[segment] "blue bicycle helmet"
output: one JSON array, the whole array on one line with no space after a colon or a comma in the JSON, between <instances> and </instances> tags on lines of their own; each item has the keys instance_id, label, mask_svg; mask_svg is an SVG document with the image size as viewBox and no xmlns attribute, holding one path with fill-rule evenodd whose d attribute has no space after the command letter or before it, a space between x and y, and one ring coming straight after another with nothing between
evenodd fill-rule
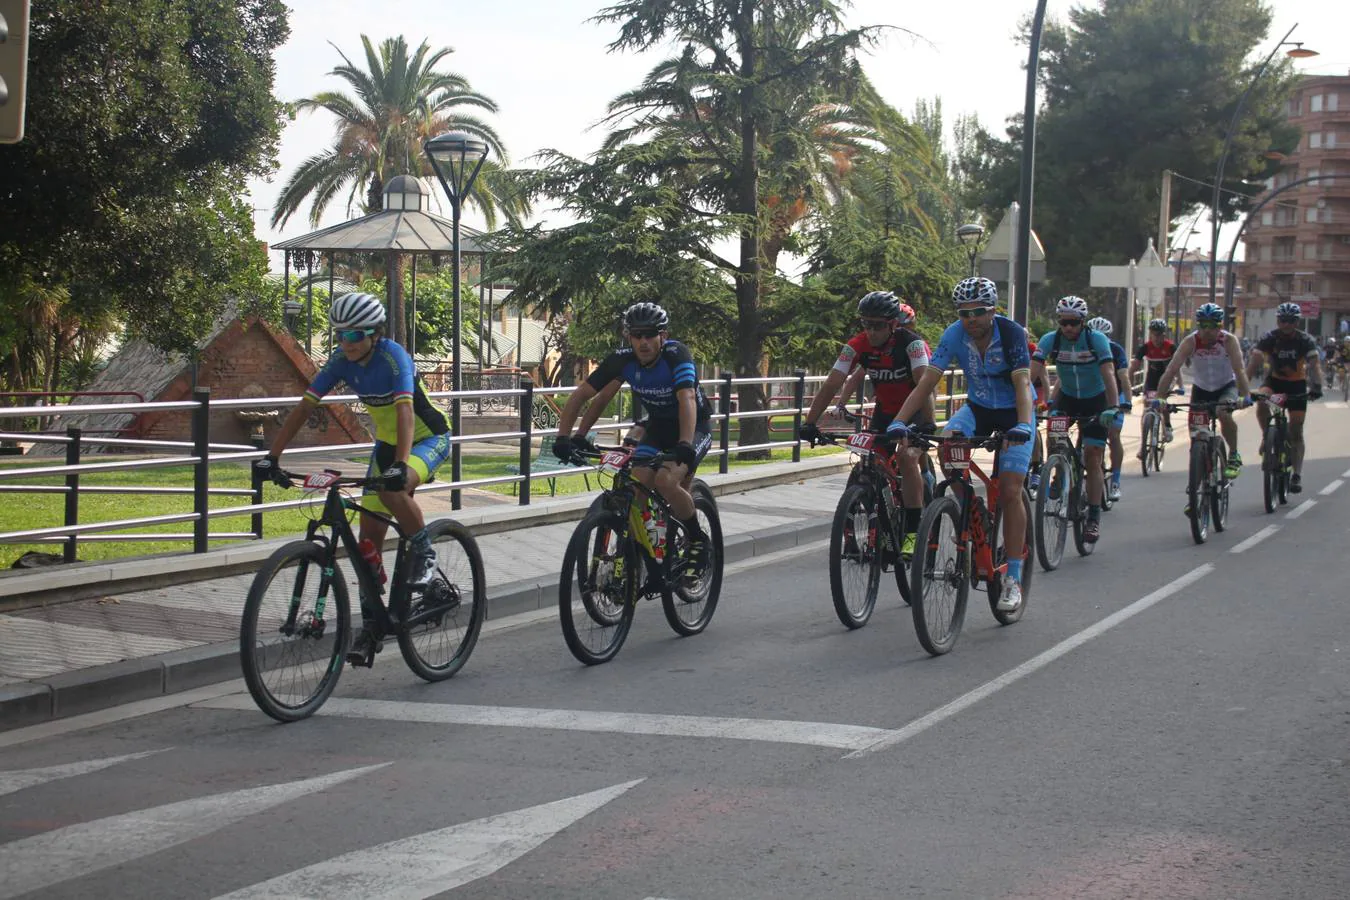
<instances>
[{"instance_id":1,"label":"blue bicycle helmet","mask_svg":"<svg viewBox=\"0 0 1350 900\"><path fill-rule=\"evenodd\" d=\"M1225 316L1223 309L1217 304L1208 302L1201 305L1195 312L1195 317L1198 322L1214 322L1223 323Z\"/></svg>"}]
</instances>

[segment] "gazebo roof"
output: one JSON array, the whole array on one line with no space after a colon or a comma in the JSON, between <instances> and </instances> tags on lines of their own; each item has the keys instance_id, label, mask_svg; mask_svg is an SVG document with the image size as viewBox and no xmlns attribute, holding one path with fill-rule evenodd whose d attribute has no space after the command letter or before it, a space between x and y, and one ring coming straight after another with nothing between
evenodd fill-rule
<instances>
[{"instance_id":1,"label":"gazebo roof","mask_svg":"<svg viewBox=\"0 0 1350 900\"><path fill-rule=\"evenodd\" d=\"M284 251L303 250L322 252L372 252L393 251L418 254L449 253L453 250L452 220L419 210L388 209L383 211L273 244L271 248ZM486 253L483 232L461 225L461 253Z\"/></svg>"}]
</instances>

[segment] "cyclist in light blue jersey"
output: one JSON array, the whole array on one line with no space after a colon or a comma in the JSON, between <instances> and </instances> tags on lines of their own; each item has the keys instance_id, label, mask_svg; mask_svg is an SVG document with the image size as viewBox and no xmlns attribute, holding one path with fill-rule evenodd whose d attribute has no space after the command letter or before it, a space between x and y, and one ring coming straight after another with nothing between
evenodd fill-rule
<instances>
[{"instance_id":1,"label":"cyclist in light blue jersey","mask_svg":"<svg viewBox=\"0 0 1350 900\"><path fill-rule=\"evenodd\" d=\"M1113 329L1111 321L1103 317L1095 317L1088 322L1088 328L1108 337L1116 376L1118 397L1118 410L1114 423L1108 430L1110 461L1110 477L1106 486L1107 496L1113 503L1121 498L1120 480L1123 465L1124 451L1121 435L1126 415L1132 408L1130 384L1128 376L1129 359L1124 347L1120 343L1110 339Z\"/></svg>"},{"instance_id":2,"label":"cyclist in light blue jersey","mask_svg":"<svg viewBox=\"0 0 1350 900\"><path fill-rule=\"evenodd\" d=\"M1104 489L1102 473L1103 458L1109 430L1117 418L1118 397L1113 355L1107 337L1086 327L1088 308L1085 300L1075 296L1065 296L1056 305L1059 327L1042 337L1032 361L1033 376L1044 375L1047 363L1056 365L1057 383L1049 407L1064 414L1076 417L1092 417L1096 420L1082 428L1089 508L1084 530L1084 542L1094 543L1099 539L1101 506Z\"/></svg>"},{"instance_id":3,"label":"cyclist in light blue jersey","mask_svg":"<svg viewBox=\"0 0 1350 900\"><path fill-rule=\"evenodd\" d=\"M997 315L998 289L990 279L976 277L959 282L952 294L959 319L946 329L917 384L888 428L888 434L904 438L911 420L924 409L925 399L934 391L943 372L953 362L959 362L966 376L967 401L945 426L945 433L975 436L1001 431L1006 437L997 474L1000 496L1007 499L1003 504L1004 547L1024 549L1027 524L1024 506L1019 500L1031 457L1031 442L1036 426L1031 388L1029 347L1025 330L1012 320ZM1009 557L998 606L1001 611L1014 611L1022 605L1021 580L1024 559Z\"/></svg>"}]
</instances>

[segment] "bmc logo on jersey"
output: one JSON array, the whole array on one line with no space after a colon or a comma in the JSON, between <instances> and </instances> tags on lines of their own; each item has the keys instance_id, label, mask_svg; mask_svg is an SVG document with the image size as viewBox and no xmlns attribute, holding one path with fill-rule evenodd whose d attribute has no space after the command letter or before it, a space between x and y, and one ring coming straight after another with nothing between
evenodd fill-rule
<instances>
[{"instance_id":1,"label":"bmc logo on jersey","mask_svg":"<svg viewBox=\"0 0 1350 900\"><path fill-rule=\"evenodd\" d=\"M884 382L905 380L909 379L910 374L908 368L894 369L881 369L867 368L867 376L878 382Z\"/></svg>"}]
</instances>

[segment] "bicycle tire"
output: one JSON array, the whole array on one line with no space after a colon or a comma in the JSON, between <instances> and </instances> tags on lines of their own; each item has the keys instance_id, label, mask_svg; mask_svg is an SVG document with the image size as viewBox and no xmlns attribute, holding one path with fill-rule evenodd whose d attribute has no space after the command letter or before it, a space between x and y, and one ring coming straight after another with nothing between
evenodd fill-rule
<instances>
[{"instance_id":1,"label":"bicycle tire","mask_svg":"<svg viewBox=\"0 0 1350 900\"><path fill-rule=\"evenodd\" d=\"M248 593L240 624L240 660L245 682L252 697L263 712L280 722L293 722L312 716L333 692L341 675L346 650L351 640L350 610L346 583L333 560L333 574L325 577L324 570L330 563L328 548L312 541L300 540L281 546L265 561L255 576ZM323 591L326 582L331 594L324 601L336 609L336 626L329 635L328 618L318 620L317 632L261 645L259 635L280 630L291 618L290 609L294 598L314 588ZM290 702L268 683L267 671L290 672L302 668L303 664L288 652L290 648L300 649L310 641L319 653L310 655L313 662L325 661L314 688L301 693L298 702ZM268 588L285 573L289 564L298 566L295 577L303 577L303 588L297 580L282 585L282 590L268 601ZM266 617L276 626L262 623L265 606L278 614ZM307 627L315 628L315 619L309 618ZM285 663L274 668L269 663Z\"/></svg>"},{"instance_id":2,"label":"bicycle tire","mask_svg":"<svg viewBox=\"0 0 1350 900\"><path fill-rule=\"evenodd\" d=\"M1085 472L1078 472L1075 466L1076 482L1072 492L1073 498L1071 509L1074 543L1076 551L1080 557L1090 556L1095 550L1095 543L1086 541L1085 535L1089 505L1089 499L1087 493L1087 481Z\"/></svg>"},{"instance_id":3,"label":"bicycle tire","mask_svg":"<svg viewBox=\"0 0 1350 900\"><path fill-rule=\"evenodd\" d=\"M918 528L915 553L911 568L911 608L916 634L925 651L935 656L949 652L959 636L964 619L970 584L971 553L960 535L960 507L952 497L941 497L926 506ZM944 523L950 528L952 538L945 547L942 535Z\"/></svg>"},{"instance_id":4,"label":"bicycle tire","mask_svg":"<svg viewBox=\"0 0 1350 900\"><path fill-rule=\"evenodd\" d=\"M1160 473L1166 452L1166 442L1163 438L1163 420L1161 415L1155 415L1153 431L1153 436L1154 456L1152 469L1156 473Z\"/></svg>"},{"instance_id":5,"label":"bicycle tire","mask_svg":"<svg viewBox=\"0 0 1350 900\"><path fill-rule=\"evenodd\" d=\"M1141 431L1141 466L1143 478L1149 477L1153 462L1155 449L1154 444L1157 439L1156 428L1157 420L1160 418L1156 412L1149 410L1143 413Z\"/></svg>"},{"instance_id":6,"label":"bicycle tire","mask_svg":"<svg viewBox=\"0 0 1350 900\"><path fill-rule=\"evenodd\" d=\"M397 635L400 651L407 666L415 674L429 682L438 682L450 678L462 668L472 653L480 634L486 611L486 582L481 554L475 539L469 529L454 520L442 519L427 524L427 530L438 558L438 573L436 579L408 603L407 618L411 619L432 608L447 607L438 616L410 628L399 628ZM425 653L433 644L444 648L444 661L431 661ZM434 640L437 635L454 634L454 644ZM462 548L462 561L456 556Z\"/></svg>"},{"instance_id":7,"label":"bicycle tire","mask_svg":"<svg viewBox=\"0 0 1350 900\"><path fill-rule=\"evenodd\" d=\"M991 611L997 621L1003 625L1010 625L1021 619L1029 598L1033 578L1034 566L1030 558L1031 550L1034 541L1031 534L1025 534L1024 538L1022 575L1020 581L1023 599L1017 610L1007 611L998 609L998 602L1002 592L1001 583L991 581L987 590L987 596ZM1003 534L1003 510L1001 504L994 517L993 534L996 538L994 549L994 560L996 568L1005 564L1008 559ZM1025 513L1026 527L1029 533L1035 527L1035 523L1030 495L1025 489L1021 492Z\"/></svg>"},{"instance_id":8,"label":"bicycle tire","mask_svg":"<svg viewBox=\"0 0 1350 900\"><path fill-rule=\"evenodd\" d=\"M1059 454L1054 454L1041 465L1041 488L1037 493L1035 504L1035 515L1034 540L1039 562L1044 571L1054 571L1062 562L1068 534L1070 501L1067 487L1071 482L1067 459ZM1058 496L1052 497L1051 484L1060 484Z\"/></svg>"},{"instance_id":9,"label":"bicycle tire","mask_svg":"<svg viewBox=\"0 0 1350 900\"><path fill-rule=\"evenodd\" d=\"M574 531L564 555L559 584L559 615L561 628L567 647L577 660L588 666L609 662L619 651L630 630L637 600L642 561L639 549L627 533L626 521L610 512L589 513ZM586 639L594 635L605 639L595 647ZM607 580L598 591L594 580L601 575ZM578 629L579 622L586 628L585 634ZM616 578L616 564L622 567ZM574 584L579 594L573 596Z\"/></svg>"},{"instance_id":10,"label":"bicycle tire","mask_svg":"<svg viewBox=\"0 0 1350 900\"><path fill-rule=\"evenodd\" d=\"M693 581L684 581L662 594L662 605L668 624L679 636L691 636L701 633L711 621L719 600L724 568L723 537L718 510L710 489L703 482L695 482L692 489L696 516L700 517L707 543L708 558L702 577ZM676 525L668 522L667 552L676 547Z\"/></svg>"},{"instance_id":11,"label":"bicycle tire","mask_svg":"<svg viewBox=\"0 0 1350 900\"><path fill-rule=\"evenodd\" d=\"M861 628L868 622L875 608L882 571L882 562L879 543L881 537L877 493L871 484L854 483L846 488L837 505L831 527L829 557L829 574L832 602L839 621L849 629ZM849 603L852 592L848 590L851 574L864 575L866 580L861 583L861 603ZM863 516L863 541L858 543L858 512ZM852 572L852 556L857 558L856 573ZM848 553L848 540L853 540L853 553Z\"/></svg>"},{"instance_id":12,"label":"bicycle tire","mask_svg":"<svg viewBox=\"0 0 1350 900\"><path fill-rule=\"evenodd\" d=\"M1211 520L1217 534L1226 530L1229 507L1229 492L1231 484L1225 476L1227 457L1226 444L1221 440L1215 441L1211 460L1210 487Z\"/></svg>"},{"instance_id":13,"label":"bicycle tire","mask_svg":"<svg viewBox=\"0 0 1350 900\"><path fill-rule=\"evenodd\" d=\"M1277 498L1280 505L1288 505L1289 471L1290 467L1291 449L1288 438L1287 426L1277 425L1279 456L1277 487Z\"/></svg>"},{"instance_id":14,"label":"bicycle tire","mask_svg":"<svg viewBox=\"0 0 1350 900\"><path fill-rule=\"evenodd\" d=\"M1281 465L1278 443L1278 430L1273 420L1267 424L1263 443L1262 466L1263 506L1268 514L1275 512L1278 503L1279 481Z\"/></svg>"},{"instance_id":15,"label":"bicycle tire","mask_svg":"<svg viewBox=\"0 0 1350 900\"><path fill-rule=\"evenodd\" d=\"M1187 493L1190 511L1188 515L1193 539L1196 544L1202 544L1206 542L1209 532L1210 506L1206 489L1207 474L1205 470L1208 463L1209 455L1208 440L1192 441L1190 452Z\"/></svg>"}]
</instances>

